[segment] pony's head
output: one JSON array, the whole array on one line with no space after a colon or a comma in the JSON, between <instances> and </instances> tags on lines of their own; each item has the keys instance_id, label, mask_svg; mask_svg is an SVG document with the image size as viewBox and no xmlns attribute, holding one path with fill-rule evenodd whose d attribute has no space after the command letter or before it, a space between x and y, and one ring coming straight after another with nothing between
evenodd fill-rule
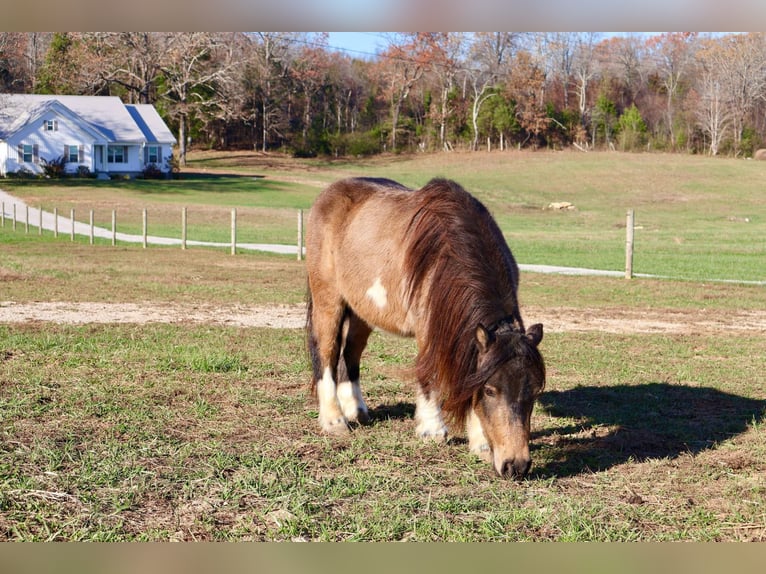
<instances>
[{"instance_id":1,"label":"pony's head","mask_svg":"<svg viewBox=\"0 0 766 574\"><path fill-rule=\"evenodd\" d=\"M512 321L503 321L487 328L480 324L476 331L476 343L478 352L477 369L473 376L476 384L472 400L473 411L479 420L490 450L490 459L497 473L503 477L521 479L525 477L531 466L531 459L529 451L530 421L534 403L543 390L545 383L545 369L543 359L537 348L543 336L542 324L534 324L525 331L517 329Z\"/></svg>"}]
</instances>

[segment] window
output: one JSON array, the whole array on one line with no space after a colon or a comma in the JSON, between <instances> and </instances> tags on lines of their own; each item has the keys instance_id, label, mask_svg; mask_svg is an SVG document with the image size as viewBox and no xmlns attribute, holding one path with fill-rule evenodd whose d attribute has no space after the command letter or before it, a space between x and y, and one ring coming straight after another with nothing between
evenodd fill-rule
<instances>
[{"instance_id":1,"label":"window","mask_svg":"<svg viewBox=\"0 0 766 574\"><path fill-rule=\"evenodd\" d=\"M48 119L50 120L45 120L45 130L48 131L56 131L57 129L57 121L52 119Z\"/></svg>"},{"instance_id":2,"label":"window","mask_svg":"<svg viewBox=\"0 0 766 574\"><path fill-rule=\"evenodd\" d=\"M160 160L160 150L159 146L147 146L147 150L146 163L149 164L159 164Z\"/></svg>"},{"instance_id":3,"label":"window","mask_svg":"<svg viewBox=\"0 0 766 574\"><path fill-rule=\"evenodd\" d=\"M25 163L32 163L34 158L33 152L34 150L33 145L29 144L23 144L22 161Z\"/></svg>"},{"instance_id":4,"label":"window","mask_svg":"<svg viewBox=\"0 0 766 574\"><path fill-rule=\"evenodd\" d=\"M127 163L127 150L126 146L108 146L107 155L107 159L108 163Z\"/></svg>"},{"instance_id":5,"label":"window","mask_svg":"<svg viewBox=\"0 0 766 574\"><path fill-rule=\"evenodd\" d=\"M79 163L79 145L69 145L65 147L67 152L66 155L66 161L69 163Z\"/></svg>"}]
</instances>

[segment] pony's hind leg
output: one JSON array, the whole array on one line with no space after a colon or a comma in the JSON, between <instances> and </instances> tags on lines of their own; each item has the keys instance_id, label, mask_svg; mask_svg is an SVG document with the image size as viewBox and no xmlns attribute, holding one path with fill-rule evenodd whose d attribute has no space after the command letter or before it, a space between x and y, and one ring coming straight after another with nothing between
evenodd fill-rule
<instances>
[{"instance_id":1,"label":"pony's hind leg","mask_svg":"<svg viewBox=\"0 0 766 574\"><path fill-rule=\"evenodd\" d=\"M319 298L311 292L308 328L309 332L309 346L312 357L313 373L312 385L315 389L319 405L319 422L322 429L326 432L337 434L348 432L348 422L342 411L338 398L336 385L337 369L340 353L342 320L345 306L341 301L330 300L328 305L328 298Z\"/></svg>"},{"instance_id":2,"label":"pony's hind leg","mask_svg":"<svg viewBox=\"0 0 766 574\"><path fill-rule=\"evenodd\" d=\"M372 329L352 311L348 310L344 326L344 344L338 367L338 375L337 395L342 410L348 421L366 424L369 420L368 408L363 398L360 385L360 362L362 353L367 344Z\"/></svg>"}]
</instances>

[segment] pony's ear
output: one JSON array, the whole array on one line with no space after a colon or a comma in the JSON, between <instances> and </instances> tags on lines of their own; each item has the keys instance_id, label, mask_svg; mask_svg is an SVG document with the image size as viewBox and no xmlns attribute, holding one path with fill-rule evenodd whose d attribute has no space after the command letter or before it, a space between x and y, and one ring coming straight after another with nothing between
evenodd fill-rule
<instances>
[{"instance_id":1,"label":"pony's ear","mask_svg":"<svg viewBox=\"0 0 766 574\"><path fill-rule=\"evenodd\" d=\"M533 325L528 328L525 334L529 341L533 344L536 348L541 341L543 337L543 325L539 323Z\"/></svg>"},{"instance_id":2,"label":"pony's ear","mask_svg":"<svg viewBox=\"0 0 766 574\"><path fill-rule=\"evenodd\" d=\"M476 338L479 350L483 353L485 353L492 342L493 342L494 338L493 334L484 327L483 325L479 324L476 330Z\"/></svg>"}]
</instances>

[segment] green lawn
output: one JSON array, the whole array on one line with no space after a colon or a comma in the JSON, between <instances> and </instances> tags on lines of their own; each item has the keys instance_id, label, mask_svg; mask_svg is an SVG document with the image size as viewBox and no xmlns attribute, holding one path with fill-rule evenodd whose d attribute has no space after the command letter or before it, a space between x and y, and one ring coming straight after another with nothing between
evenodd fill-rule
<instances>
[{"instance_id":1,"label":"green lawn","mask_svg":"<svg viewBox=\"0 0 766 574\"><path fill-rule=\"evenodd\" d=\"M84 222L90 209L95 211L97 224L110 228L112 208L118 211L118 230L133 233L141 233L141 209L149 210L149 234L180 237L181 206L188 206L189 239L228 242L232 206L238 208L238 242L270 242L294 244L297 236L297 209L308 209L323 185L350 174L388 177L417 188L434 176L452 177L484 201L494 213L519 262L617 270L625 269L625 211L636 210L634 272L687 279L766 280L766 208L761 197L766 185L766 170L760 162L668 154L462 153L352 161L281 160L275 167L259 156L208 154L190 163L182 179L165 181L1 181L2 187L33 205L67 214L72 207ZM545 209L551 202L570 201L576 210L563 212ZM221 173L236 168L237 175Z\"/></svg>"}]
</instances>

